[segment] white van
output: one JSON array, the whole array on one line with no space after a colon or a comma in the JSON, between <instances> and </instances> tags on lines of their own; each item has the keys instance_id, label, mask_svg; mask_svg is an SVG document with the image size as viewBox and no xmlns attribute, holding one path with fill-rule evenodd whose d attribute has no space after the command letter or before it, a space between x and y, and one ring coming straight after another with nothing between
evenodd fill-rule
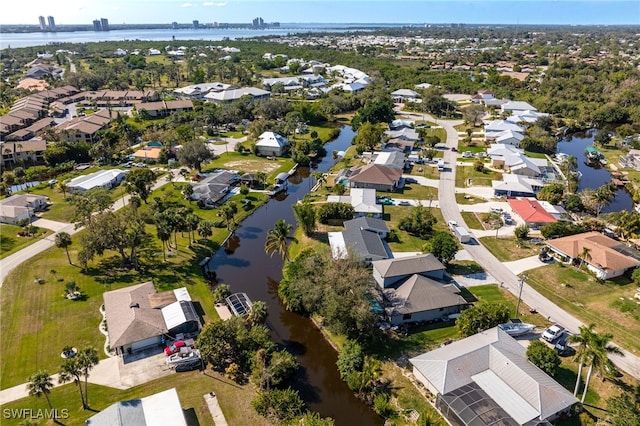
<instances>
[{"instance_id":1,"label":"white van","mask_svg":"<svg viewBox=\"0 0 640 426\"><path fill-rule=\"evenodd\" d=\"M444 166L445 164L443 159L439 159L437 164L438 168L438 171L442 171L444 170Z\"/></svg>"}]
</instances>

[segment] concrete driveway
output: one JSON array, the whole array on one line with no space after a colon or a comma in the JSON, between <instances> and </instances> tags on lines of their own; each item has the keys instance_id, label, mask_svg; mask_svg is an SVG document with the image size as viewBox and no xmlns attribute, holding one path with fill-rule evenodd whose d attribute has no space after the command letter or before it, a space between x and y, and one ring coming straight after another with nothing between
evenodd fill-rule
<instances>
[{"instance_id":1,"label":"concrete driveway","mask_svg":"<svg viewBox=\"0 0 640 426\"><path fill-rule=\"evenodd\" d=\"M69 227L70 223L60 222L38 217L38 218L33 220L32 223L35 226L45 228L57 232L65 231Z\"/></svg>"},{"instance_id":2,"label":"concrete driveway","mask_svg":"<svg viewBox=\"0 0 640 426\"><path fill-rule=\"evenodd\" d=\"M246 136L239 138L220 138L218 142L214 143L209 143L207 144L209 148L215 155L219 156L226 152L234 152L237 144L244 142L248 139ZM226 143L219 143L224 142Z\"/></svg>"}]
</instances>

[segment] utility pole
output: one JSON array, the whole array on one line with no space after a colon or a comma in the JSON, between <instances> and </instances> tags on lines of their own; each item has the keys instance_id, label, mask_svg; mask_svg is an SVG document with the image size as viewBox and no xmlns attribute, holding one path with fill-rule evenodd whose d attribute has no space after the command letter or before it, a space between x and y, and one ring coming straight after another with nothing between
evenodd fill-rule
<instances>
[{"instance_id":1,"label":"utility pole","mask_svg":"<svg viewBox=\"0 0 640 426\"><path fill-rule=\"evenodd\" d=\"M521 300L522 292L524 284L524 283L527 277L524 275L522 275L519 280L519 293L516 307L515 316L513 317L517 318L519 315L519 307Z\"/></svg>"}]
</instances>

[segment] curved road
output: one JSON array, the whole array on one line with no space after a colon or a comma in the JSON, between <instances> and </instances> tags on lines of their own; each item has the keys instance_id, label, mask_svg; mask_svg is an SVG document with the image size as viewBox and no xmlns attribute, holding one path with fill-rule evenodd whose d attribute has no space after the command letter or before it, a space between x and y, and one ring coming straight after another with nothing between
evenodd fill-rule
<instances>
[{"instance_id":1,"label":"curved road","mask_svg":"<svg viewBox=\"0 0 640 426\"><path fill-rule=\"evenodd\" d=\"M444 154L445 170L440 174L439 191L438 197L441 211L445 221L453 220L468 228L460 213L455 197L455 178L457 153L449 149L458 146L458 132L454 127L463 121L439 120L436 122L446 130L447 138L447 149ZM472 244L465 244L465 248L477 263L481 265L486 271L517 297L519 290L519 278L501 262L497 259L481 244L474 240ZM575 334L583 323L547 299L531 287L525 283L522 289L522 300L528 305L535 308L542 315L555 322L561 324ZM611 356L612 361L621 369L636 378L640 378L640 357L622 349L625 356Z\"/></svg>"}]
</instances>

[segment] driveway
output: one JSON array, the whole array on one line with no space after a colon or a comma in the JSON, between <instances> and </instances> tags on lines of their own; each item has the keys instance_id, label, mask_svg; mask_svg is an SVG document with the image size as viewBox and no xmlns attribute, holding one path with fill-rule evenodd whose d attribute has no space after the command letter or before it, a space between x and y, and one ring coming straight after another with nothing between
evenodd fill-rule
<instances>
[{"instance_id":1,"label":"driveway","mask_svg":"<svg viewBox=\"0 0 640 426\"><path fill-rule=\"evenodd\" d=\"M55 232L61 232L66 230L72 224L64 222L60 222L42 218L38 218L32 221L32 223L35 226L45 228L51 230Z\"/></svg>"},{"instance_id":2,"label":"driveway","mask_svg":"<svg viewBox=\"0 0 640 426\"><path fill-rule=\"evenodd\" d=\"M248 139L246 136L239 138L220 138L219 142L213 143L209 143L208 146L213 153L218 156L226 152L234 152L237 144L244 142ZM219 143L224 142L226 143Z\"/></svg>"}]
</instances>

